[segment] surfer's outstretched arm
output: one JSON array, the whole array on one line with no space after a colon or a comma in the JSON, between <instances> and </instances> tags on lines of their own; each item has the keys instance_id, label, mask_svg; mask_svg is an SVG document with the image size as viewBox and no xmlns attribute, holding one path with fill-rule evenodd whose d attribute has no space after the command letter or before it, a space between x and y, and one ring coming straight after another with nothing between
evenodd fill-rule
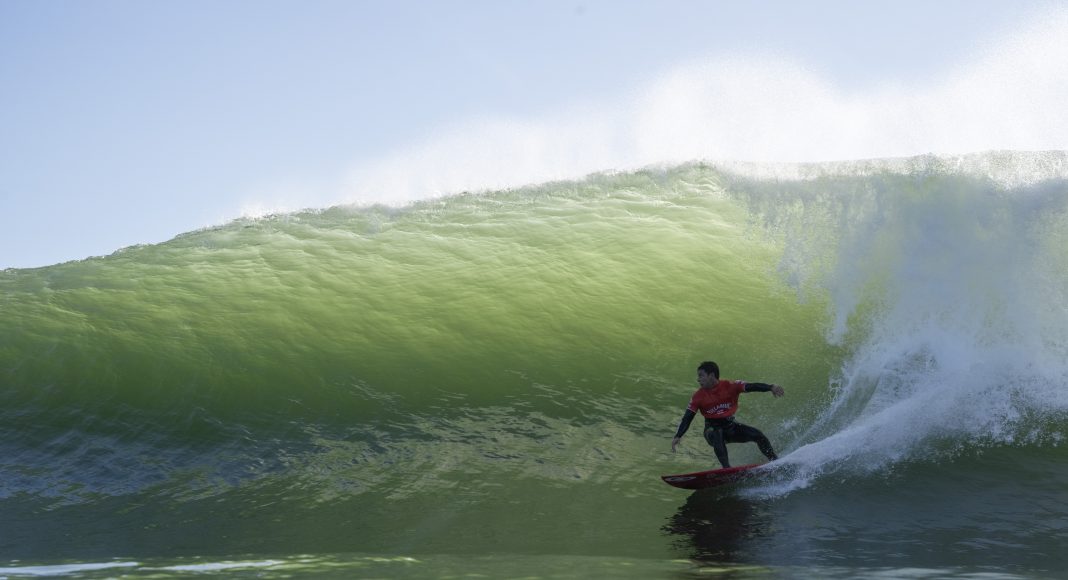
<instances>
[{"instance_id":1,"label":"surfer's outstretched arm","mask_svg":"<svg viewBox=\"0 0 1068 580\"><path fill-rule=\"evenodd\" d=\"M745 388L745 392L771 392L775 398L784 396L784 390L781 386L773 384L757 383L746 383Z\"/></svg>"},{"instance_id":2,"label":"surfer's outstretched arm","mask_svg":"<svg viewBox=\"0 0 1068 580\"><path fill-rule=\"evenodd\" d=\"M682 437L690 426L697 412L687 409L684 414L672 443L672 452L675 452L678 444Z\"/></svg>"}]
</instances>

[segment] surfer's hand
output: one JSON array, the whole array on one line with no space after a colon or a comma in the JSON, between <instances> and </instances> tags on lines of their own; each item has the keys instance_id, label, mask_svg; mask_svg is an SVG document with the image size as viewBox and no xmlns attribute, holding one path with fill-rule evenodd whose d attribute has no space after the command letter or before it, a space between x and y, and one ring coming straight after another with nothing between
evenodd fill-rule
<instances>
[{"instance_id":1,"label":"surfer's hand","mask_svg":"<svg viewBox=\"0 0 1068 580\"><path fill-rule=\"evenodd\" d=\"M674 437L672 441L671 448L673 453L676 453L676 448L679 443L681 439L680 437Z\"/></svg>"},{"instance_id":2,"label":"surfer's hand","mask_svg":"<svg viewBox=\"0 0 1068 580\"><path fill-rule=\"evenodd\" d=\"M784 396L784 390L781 386L777 385L771 385L771 391L774 397L778 398Z\"/></svg>"}]
</instances>

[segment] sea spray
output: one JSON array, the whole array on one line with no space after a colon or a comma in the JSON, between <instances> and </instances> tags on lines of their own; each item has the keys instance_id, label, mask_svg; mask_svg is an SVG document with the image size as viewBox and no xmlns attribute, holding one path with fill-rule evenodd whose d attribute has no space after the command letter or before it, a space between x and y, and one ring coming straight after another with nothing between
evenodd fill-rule
<instances>
[{"instance_id":1,"label":"sea spray","mask_svg":"<svg viewBox=\"0 0 1068 580\"><path fill-rule=\"evenodd\" d=\"M997 154L953 164L931 157L906 172L864 170L863 178L849 167L810 166L812 177L771 181L740 177L727 186L758 216L761 223L784 244L780 273L802 296L826 296L830 304L827 339L849 351L833 380L825 409L793 444L797 448L787 460L809 479L822 472L845 466L852 470L877 471L902 461L943 459L977 446L1060 442L1068 404L1068 312L1065 308L1068 279L1063 241L1068 221L1068 184L1061 170L1037 172L1034 167L1060 167L1061 154L1034 155L1027 164L1013 164ZM966 171L979 164L1001 171Z\"/></svg>"}]
</instances>

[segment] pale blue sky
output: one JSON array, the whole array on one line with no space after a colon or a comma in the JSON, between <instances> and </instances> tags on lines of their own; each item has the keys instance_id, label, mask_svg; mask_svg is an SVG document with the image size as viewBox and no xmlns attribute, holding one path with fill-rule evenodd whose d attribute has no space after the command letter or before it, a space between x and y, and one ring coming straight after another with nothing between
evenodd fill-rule
<instances>
[{"instance_id":1,"label":"pale blue sky","mask_svg":"<svg viewBox=\"0 0 1068 580\"><path fill-rule=\"evenodd\" d=\"M398 158L440 132L463 133L469 120L507 120L534 125L577 106L617 105L618 95L639 93L659 76L683 64L726 57L784 58L844 94L861 94L873 87L925 86L978 58L990 44L1051 7L1047 2L906 1L885 2L557 1L455 1L449 2L292 0L0 0L0 268L40 266L112 252L129 244L161 242L183 232L223 222L255 207L314 206L346 201L345 188L354 168L373 166L379 159Z\"/></svg>"}]
</instances>

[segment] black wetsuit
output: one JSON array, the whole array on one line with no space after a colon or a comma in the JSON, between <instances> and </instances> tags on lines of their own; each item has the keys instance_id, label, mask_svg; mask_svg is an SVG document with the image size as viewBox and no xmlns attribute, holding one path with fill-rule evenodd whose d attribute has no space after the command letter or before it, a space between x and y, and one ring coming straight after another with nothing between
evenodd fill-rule
<instances>
[{"instance_id":1,"label":"black wetsuit","mask_svg":"<svg viewBox=\"0 0 1068 580\"><path fill-rule=\"evenodd\" d=\"M719 461L724 468L730 467L726 443L756 442L761 452L770 460L776 460L777 456L768 439L761 431L753 427L735 421L733 417L719 419L705 419L704 438L713 449ZM686 433L696 415L695 411L687 409L680 423L675 437L680 438ZM746 383L744 392L771 392L771 385L760 383Z\"/></svg>"}]
</instances>

